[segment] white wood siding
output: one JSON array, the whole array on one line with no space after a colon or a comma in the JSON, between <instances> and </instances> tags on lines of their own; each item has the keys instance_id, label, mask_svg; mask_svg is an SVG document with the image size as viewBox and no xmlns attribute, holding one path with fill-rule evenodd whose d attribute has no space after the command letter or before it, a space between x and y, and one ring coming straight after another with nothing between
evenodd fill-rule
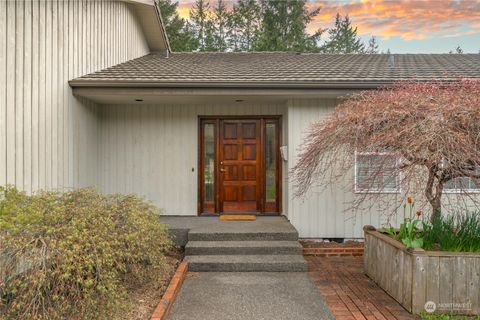
<instances>
[{"instance_id":1,"label":"white wood siding","mask_svg":"<svg viewBox=\"0 0 480 320\"><path fill-rule=\"evenodd\" d=\"M363 226L367 224L378 226L388 221L391 211L384 212L384 203L376 205L374 201L366 203L364 208L355 212L348 210L355 195L353 191L353 171L347 175L346 180L321 191L313 188L304 199L294 198L290 195L288 207L288 216L292 223L298 230L301 237L316 238L363 238ZM326 117L335 107L337 99L318 99L314 100L293 100L288 102L288 124L289 132L288 136L289 170L293 168L296 162L298 150L305 136L305 131L311 123ZM385 200L387 196L393 205L402 201L402 195L398 194L382 195ZM290 182L288 187L291 191L293 187ZM393 221L399 217L391 217Z\"/></svg>"},{"instance_id":2,"label":"white wood siding","mask_svg":"<svg viewBox=\"0 0 480 320\"><path fill-rule=\"evenodd\" d=\"M285 115L285 105L271 104L250 104L244 103L232 105L131 105L111 105L99 107L100 119L99 167L100 187L104 192L136 193L144 196L161 208L169 215L197 215L197 203L198 115ZM283 128L284 141L286 138L286 128Z\"/></svg>"},{"instance_id":3,"label":"white wood siding","mask_svg":"<svg viewBox=\"0 0 480 320\"><path fill-rule=\"evenodd\" d=\"M43 188L59 188L96 185L97 176L98 124L97 107L94 103L74 97L67 81L74 78L148 53L149 49L131 5L118 1L17 1L0 1L0 185L13 184L24 190L33 191Z\"/></svg>"}]
</instances>

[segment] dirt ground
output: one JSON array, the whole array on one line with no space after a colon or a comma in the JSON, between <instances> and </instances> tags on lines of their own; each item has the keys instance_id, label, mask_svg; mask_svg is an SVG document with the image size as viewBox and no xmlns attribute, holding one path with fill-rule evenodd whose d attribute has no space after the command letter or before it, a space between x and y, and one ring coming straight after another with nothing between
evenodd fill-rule
<instances>
[{"instance_id":1,"label":"dirt ground","mask_svg":"<svg viewBox=\"0 0 480 320\"><path fill-rule=\"evenodd\" d=\"M150 318L154 310L160 301L169 284L169 283L182 259L183 255L180 250L174 250L168 254L167 259L169 267L161 281L154 283L148 283L144 285L133 288L128 292L128 300L127 304L130 305L129 311L124 314L125 315L118 320L146 320Z\"/></svg>"}]
</instances>

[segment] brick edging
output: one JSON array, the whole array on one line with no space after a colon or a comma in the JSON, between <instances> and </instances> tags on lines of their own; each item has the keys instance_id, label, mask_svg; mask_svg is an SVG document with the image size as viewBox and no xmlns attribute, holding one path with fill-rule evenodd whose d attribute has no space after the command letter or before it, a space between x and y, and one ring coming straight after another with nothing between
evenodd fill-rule
<instances>
[{"instance_id":1,"label":"brick edging","mask_svg":"<svg viewBox=\"0 0 480 320\"><path fill-rule=\"evenodd\" d=\"M303 249L303 255L308 256L323 256L327 257L336 256L363 256L364 252L364 248L310 248L306 247L304 248Z\"/></svg>"},{"instance_id":2,"label":"brick edging","mask_svg":"<svg viewBox=\"0 0 480 320\"><path fill-rule=\"evenodd\" d=\"M159 303L155 309L150 319L151 320L165 320L167 317L173 305L177 295L181 287L187 273L188 269L188 265L186 261L182 261L176 271Z\"/></svg>"}]
</instances>

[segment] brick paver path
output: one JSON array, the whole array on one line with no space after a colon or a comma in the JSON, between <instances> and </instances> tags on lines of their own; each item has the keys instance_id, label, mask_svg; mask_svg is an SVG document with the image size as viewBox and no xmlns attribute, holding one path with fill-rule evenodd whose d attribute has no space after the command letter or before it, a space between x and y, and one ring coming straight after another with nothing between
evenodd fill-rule
<instances>
[{"instance_id":1,"label":"brick paver path","mask_svg":"<svg viewBox=\"0 0 480 320\"><path fill-rule=\"evenodd\" d=\"M329 307L337 320L379 319L392 320L397 319L405 320L418 319L409 313L399 304L379 287L363 273L363 257L325 257L305 256L309 266L309 274L319 289Z\"/></svg>"}]
</instances>

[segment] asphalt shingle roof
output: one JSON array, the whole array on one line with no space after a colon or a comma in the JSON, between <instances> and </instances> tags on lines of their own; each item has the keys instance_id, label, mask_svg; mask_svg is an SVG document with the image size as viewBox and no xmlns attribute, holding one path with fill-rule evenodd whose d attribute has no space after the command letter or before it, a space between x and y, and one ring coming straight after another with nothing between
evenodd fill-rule
<instances>
[{"instance_id":1,"label":"asphalt shingle roof","mask_svg":"<svg viewBox=\"0 0 480 320\"><path fill-rule=\"evenodd\" d=\"M70 82L73 87L82 86L114 84L127 86L135 83L139 86L212 86L241 86L246 84L273 87L280 85L311 86L328 84L383 83L388 83L399 80L416 79L421 80L471 78L480 78L480 54L397 54L393 55L383 54L318 54L276 53L272 52L262 53L197 53L173 53L167 58L163 55L154 53L113 66L75 79Z\"/></svg>"}]
</instances>

